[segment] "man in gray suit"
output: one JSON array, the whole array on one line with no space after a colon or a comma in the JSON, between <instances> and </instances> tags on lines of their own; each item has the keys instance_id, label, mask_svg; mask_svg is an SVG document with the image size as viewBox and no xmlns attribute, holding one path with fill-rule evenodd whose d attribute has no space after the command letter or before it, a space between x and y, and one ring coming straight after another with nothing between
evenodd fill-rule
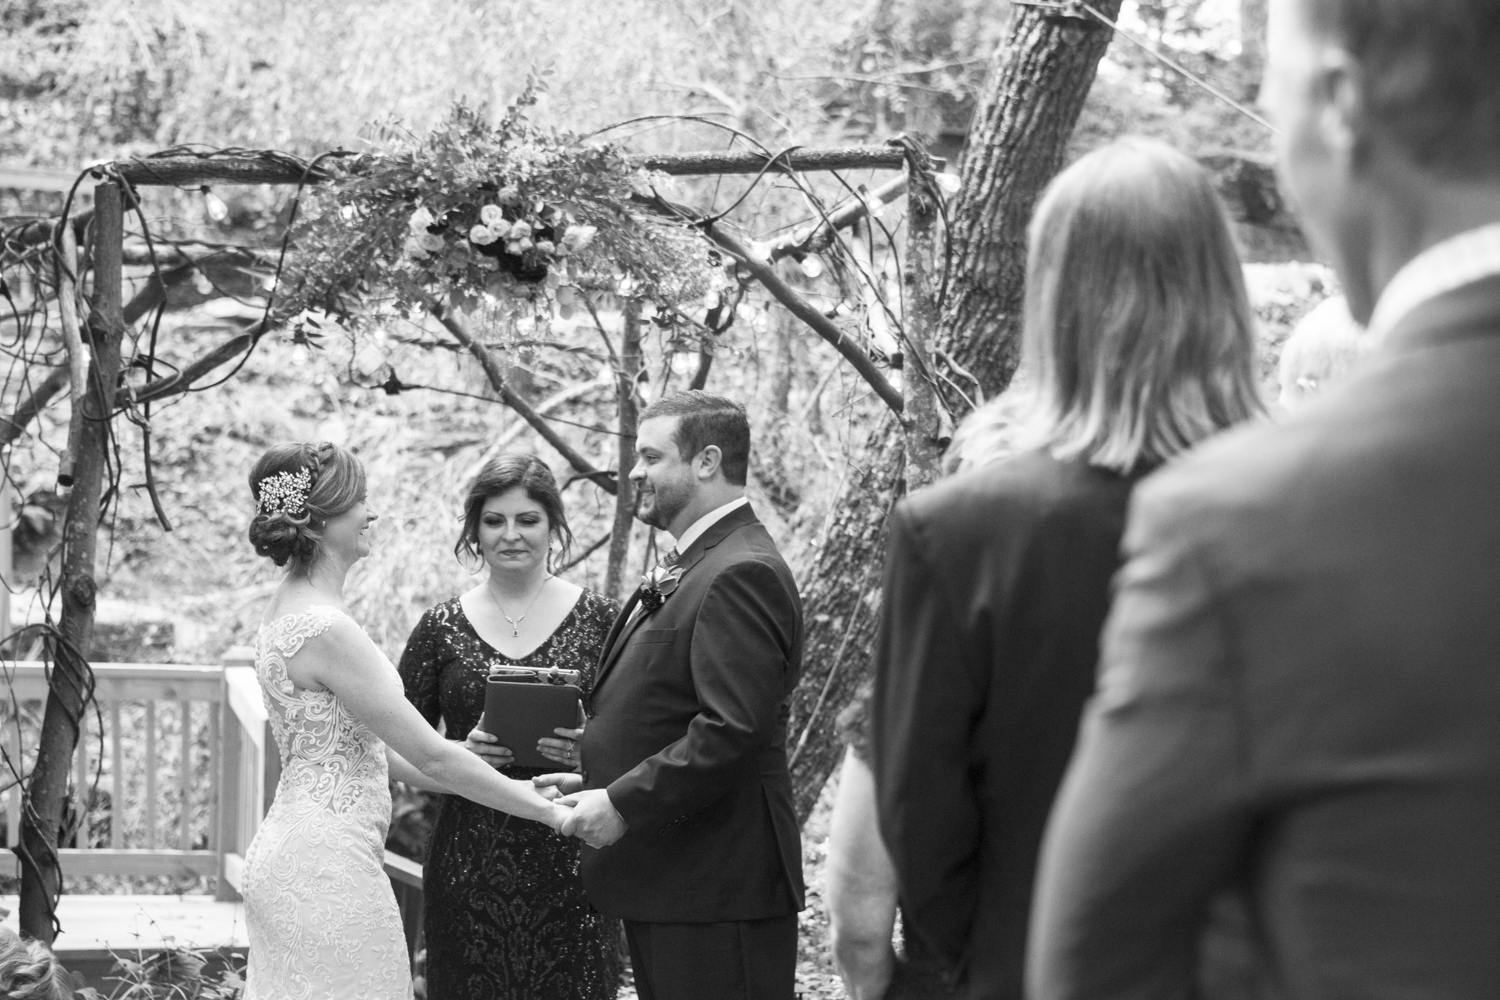
<instances>
[{"instance_id":1,"label":"man in gray suit","mask_svg":"<svg viewBox=\"0 0 1500 1000\"><path fill-rule=\"evenodd\" d=\"M1209 898L1228 886L1246 892L1267 968L1283 993L1297 998L1500 997L1500 4L1493 0L1272 0L1269 71L1263 101L1278 126L1283 177L1315 241L1335 262L1354 314L1382 344L1360 373L1314 400L1286 423L1228 434L1144 483L1133 500L1116 602L1105 630L1099 683L1046 837L1034 908L1028 975L1033 1000L1181 998L1194 993L1194 951Z\"/></svg>"}]
</instances>

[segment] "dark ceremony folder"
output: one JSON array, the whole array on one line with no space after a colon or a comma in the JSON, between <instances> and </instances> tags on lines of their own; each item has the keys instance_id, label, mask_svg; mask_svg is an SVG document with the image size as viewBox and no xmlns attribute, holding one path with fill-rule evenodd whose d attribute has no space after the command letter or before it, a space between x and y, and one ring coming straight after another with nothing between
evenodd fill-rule
<instances>
[{"instance_id":1,"label":"dark ceremony folder","mask_svg":"<svg viewBox=\"0 0 1500 1000\"><path fill-rule=\"evenodd\" d=\"M577 728L581 690L575 681L578 673L571 671L536 671L523 668L512 668L490 674L487 683L484 713L480 728L498 738L501 745L511 749L514 765L563 771L569 769L544 757L537 750L538 740L544 737L557 738L556 728Z\"/></svg>"}]
</instances>

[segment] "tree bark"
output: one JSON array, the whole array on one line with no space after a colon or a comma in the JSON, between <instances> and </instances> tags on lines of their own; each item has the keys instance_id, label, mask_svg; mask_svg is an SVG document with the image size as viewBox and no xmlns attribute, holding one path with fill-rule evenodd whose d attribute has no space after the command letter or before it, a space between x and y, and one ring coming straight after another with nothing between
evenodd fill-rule
<instances>
[{"instance_id":1,"label":"tree bark","mask_svg":"<svg viewBox=\"0 0 1500 1000\"><path fill-rule=\"evenodd\" d=\"M641 326L641 306L638 300L630 299L625 304L622 343L619 359L620 367L616 374L618 405L618 471L615 479L618 484L605 581L604 592L617 599L623 599L622 585L634 520L636 499L634 484L629 478L629 471L635 462L636 434L638 415L636 399L637 385L642 363Z\"/></svg>"},{"instance_id":2,"label":"tree bark","mask_svg":"<svg viewBox=\"0 0 1500 1000\"><path fill-rule=\"evenodd\" d=\"M931 484L939 477L942 454L951 433L947 430L946 412L938 391L929 342L936 330L939 250L937 232L941 195L928 174L911 162L908 201L904 316L903 422L906 463L905 487L909 492Z\"/></svg>"},{"instance_id":3,"label":"tree bark","mask_svg":"<svg viewBox=\"0 0 1500 1000\"><path fill-rule=\"evenodd\" d=\"M1017 7L1013 10L1006 43L993 60L982 106L972 123L959 194L951 206L945 271L938 283L937 321L927 348L972 373L987 398L1005 390L1019 360L1019 325L1026 261L1026 229L1038 194L1062 165L1065 148L1112 33L1102 27L1080 31L1076 21L1057 20L1047 8ZM815 552L801 586L808 620L801 681L792 699L792 775L799 818L806 819L843 752L832 722L860 690L868 674L877 615L886 515L906 487L907 465L901 424L890 415L873 434L862 461L835 502L831 528ZM958 393L942 389L949 412L962 414L967 405ZM1122 0L1100 0L1094 6L1113 20Z\"/></svg>"},{"instance_id":4,"label":"tree bark","mask_svg":"<svg viewBox=\"0 0 1500 1000\"><path fill-rule=\"evenodd\" d=\"M216 183L237 184L319 184L329 179L329 173L289 154L259 152L255 155L226 153L202 155L170 155L127 159L116 162L120 176L137 186L178 186ZM642 168L674 175L753 174L767 172L879 169L898 169L902 164L902 152L889 146L816 148L794 148L784 151L773 150L770 154L753 151L634 155L627 158Z\"/></svg>"},{"instance_id":5,"label":"tree bark","mask_svg":"<svg viewBox=\"0 0 1500 1000\"><path fill-rule=\"evenodd\" d=\"M92 675L86 659L94 623L97 585L94 576L97 529L120 360L120 346L125 327L122 311L120 248L124 237L121 189L106 181L95 188L95 219L94 288L88 332L92 356L86 393L74 399L71 421L81 425L73 469L73 484L67 509L62 564L62 610L57 639L49 643L54 658L37 759L27 785L21 832L22 883L19 920L22 933L51 945L56 933L55 902L61 893L61 876L56 853L72 757L79 735L79 723L92 695Z\"/></svg>"}]
</instances>

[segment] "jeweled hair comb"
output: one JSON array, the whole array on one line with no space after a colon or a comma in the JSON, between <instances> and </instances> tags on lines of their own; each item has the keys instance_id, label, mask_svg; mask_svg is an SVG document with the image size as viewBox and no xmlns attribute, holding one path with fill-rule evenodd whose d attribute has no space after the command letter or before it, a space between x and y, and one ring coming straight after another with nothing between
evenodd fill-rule
<instances>
[{"instance_id":1,"label":"jeweled hair comb","mask_svg":"<svg viewBox=\"0 0 1500 1000\"><path fill-rule=\"evenodd\" d=\"M282 513L292 515L302 514L306 509L306 504L312 485L312 478L308 469L304 468L294 472L282 471L266 477L260 483L257 510L259 514L273 514Z\"/></svg>"}]
</instances>

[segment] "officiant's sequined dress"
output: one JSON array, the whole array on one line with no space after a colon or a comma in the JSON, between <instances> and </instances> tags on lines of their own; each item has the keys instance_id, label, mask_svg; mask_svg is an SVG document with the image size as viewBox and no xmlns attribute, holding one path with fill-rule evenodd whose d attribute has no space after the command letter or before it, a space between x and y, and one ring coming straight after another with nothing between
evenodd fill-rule
<instances>
[{"instance_id":1,"label":"officiant's sequined dress","mask_svg":"<svg viewBox=\"0 0 1500 1000\"><path fill-rule=\"evenodd\" d=\"M542 824L511 817L459 797L444 795L424 866L424 920L428 1000L606 1000L615 996L619 977L617 924L589 909L578 872L579 841L558 836ZM426 612L413 631L399 665L408 698L434 726L443 718L449 739L461 739L475 726L482 712L487 673L494 664L580 670L587 692L604 642L619 608L611 599L587 590L553 634L536 649L518 661L505 657L479 637L456 596ZM511 766L502 772L522 780L554 770Z\"/></svg>"}]
</instances>

